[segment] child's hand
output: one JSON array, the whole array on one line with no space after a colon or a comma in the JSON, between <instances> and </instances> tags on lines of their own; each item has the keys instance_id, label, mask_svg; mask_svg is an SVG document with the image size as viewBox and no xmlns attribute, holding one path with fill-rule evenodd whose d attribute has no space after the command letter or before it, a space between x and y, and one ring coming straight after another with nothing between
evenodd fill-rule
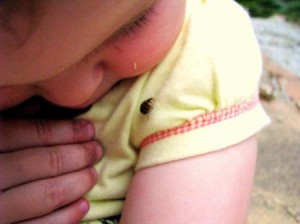
<instances>
[{"instance_id":1,"label":"child's hand","mask_svg":"<svg viewBox=\"0 0 300 224\"><path fill-rule=\"evenodd\" d=\"M62 224L67 223L78 223L88 210L88 205L86 200L82 198L86 192L92 188L96 181L96 172L92 166L102 156L102 151L98 143L92 140L94 135L94 130L92 125L86 121L53 121L49 122L41 121L27 121L23 120L5 121L0 121L0 223L11 223L26 220L32 223L58 223Z\"/></svg>"}]
</instances>

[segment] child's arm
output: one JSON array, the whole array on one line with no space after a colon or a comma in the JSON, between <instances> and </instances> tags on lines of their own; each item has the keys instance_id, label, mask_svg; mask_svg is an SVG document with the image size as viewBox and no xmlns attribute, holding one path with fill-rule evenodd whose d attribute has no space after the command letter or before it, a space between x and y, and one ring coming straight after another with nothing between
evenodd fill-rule
<instances>
[{"instance_id":1,"label":"child's arm","mask_svg":"<svg viewBox=\"0 0 300 224\"><path fill-rule=\"evenodd\" d=\"M255 168L257 145L256 138L252 137L240 143L216 152L211 153L160 165L138 171L134 177L126 200L124 210L122 215L121 224L150 224L157 223L172 224L176 223L235 224L246 224L248 207Z\"/></svg>"}]
</instances>

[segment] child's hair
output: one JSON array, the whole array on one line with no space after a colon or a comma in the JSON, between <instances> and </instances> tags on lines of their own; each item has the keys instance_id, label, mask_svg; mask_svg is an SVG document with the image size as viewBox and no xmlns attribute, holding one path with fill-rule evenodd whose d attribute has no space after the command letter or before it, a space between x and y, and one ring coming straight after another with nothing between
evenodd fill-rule
<instances>
[{"instance_id":1,"label":"child's hair","mask_svg":"<svg viewBox=\"0 0 300 224\"><path fill-rule=\"evenodd\" d=\"M39 2L39 0L0 0L0 24L1 28L10 33L17 39L19 47L26 41L29 36L34 30L36 27L38 23L37 17L42 13L37 10ZM25 35L23 34L20 38L19 32L16 28L15 24L13 24L13 18L19 18L28 23L27 29Z\"/></svg>"}]
</instances>

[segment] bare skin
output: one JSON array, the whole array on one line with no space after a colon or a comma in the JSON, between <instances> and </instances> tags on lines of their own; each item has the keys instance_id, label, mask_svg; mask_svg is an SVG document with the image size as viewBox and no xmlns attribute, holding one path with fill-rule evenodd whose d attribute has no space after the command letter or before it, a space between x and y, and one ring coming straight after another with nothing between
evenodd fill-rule
<instances>
[{"instance_id":1,"label":"bare skin","mask_svg":"<svg viewBox=\"0 0 300 224\"><path fill-rule=\"evenodd\" d=\"M130 0L90 1L61 1L45 0L37 4L32 18L27 15L12 14L10 18L12 33L2 26L0 33L0 111L13 107L34 96L39 96L60 107L83 108L93 103L103 95L117 82L125 78L136 76L152 68L162 59L175 40L183 22L185 0L152 0L134 1ZM0 223L9 223L28 219L32 223L78 223L87 211L86 200L82 198L95 183L95 173L92 166L101 156L102 149L97 142L93 141L93 127L88 123L84 125L71 121L27 121L21 120L9 121L1 120L0 127L0 147ZM72 192L69 183L77 183L72 185ZM143 56L148 51L147 57Z\"/></svg>"},{"instance_id":2,"label":"bare skin","mask_svg":"<svg viewBox=\"0 0 300 224\"><path fill-rule=\"evenodd\" d=\"M103 96L114 84L123 79L137 76L158 64L173 44L181 28L184 16L185 0L111 0L107 1L91 0L87 1L77 0L46 0L38 2L34 16L12 14L10 18L13 33L0 26L0 111L13 107L34 96L42 97L52 104L73 109L84 108L90 105ZM94 141L94 128L89 122L64 120L57 121L17 120L8 121L1 119L0 127L0 223L37 223L41 224L54 223L66 224L79 222L88 210L88 203L83 196L92 188L96 181L96 174L92 164L101 159L102 151L100 144ZM256 141L254 137L218 152L142 170L135 175L126 201L121 224L159 223L164 219L164 224L175 223L179 220L188 222L230 224L240 224L245 223L256 156ZM162 179L161 188L154 186L156 178ZM223 200L225 194L235 195L234 189L238 189L238 194ZM166 196L171 200L160 202ZM186 192L185 187L194 182ZM215 184L225 186L220 190ZM236 178L241 179L242 184L237 182ZM206 178L208 169L210 178ZM184 197L186 203L180 203ZM201 194L198 188L201 184Z\"/></svg>"},{"instance_id":3,"label":"bare skin","mask_svg":"<svg viewBox=\"0 0 300 224\"><path fill-rule=\"evenodd\" d=\"M35 121L16 120L12 121L0 121L0 139L5 139L5 141L1 141L0 168L0 223L8 223L23 220L44 215L44 220L38 223L46 223L51 220L58 220L51 223L59 223L67 217L73 218L61 223L78 222L85 214L88 210L88 202L81 197L96 183L96 173L92 165L102 156L102 150L97 142L93 141L94 130L91 124L84 122L79 122L63 121L57 122ZM61 207L69 205L61 209Z\"/></svg>"}]
</instances>

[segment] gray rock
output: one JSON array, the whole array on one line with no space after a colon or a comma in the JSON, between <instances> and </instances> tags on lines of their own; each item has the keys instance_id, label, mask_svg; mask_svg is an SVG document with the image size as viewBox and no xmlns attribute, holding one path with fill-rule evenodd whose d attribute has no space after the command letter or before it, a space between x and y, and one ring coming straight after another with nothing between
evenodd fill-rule
<instances>
[{"instance_id":1,"label":"gray rock","mask_svg":"<svg viewBox=\"0 0 300 224\"><path fill-rule=\"evenodd\" d=\"M252 21L256 35L262 51L273 61L278 64L282 67L297 75L300 79L300 26L286 21L283 17L279 16L275 16L267 19L253 18Z\"/></svg>"}]
</instances>

